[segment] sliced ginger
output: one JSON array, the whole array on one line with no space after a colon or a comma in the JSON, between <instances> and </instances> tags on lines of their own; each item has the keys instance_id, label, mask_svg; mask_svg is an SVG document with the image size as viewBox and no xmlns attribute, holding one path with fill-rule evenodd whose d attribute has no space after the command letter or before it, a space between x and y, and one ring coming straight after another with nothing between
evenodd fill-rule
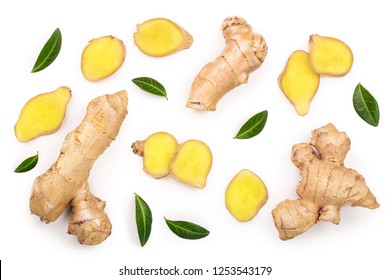
<instances>
[{"instance_id":1,"label":"sliced ginger","mask_svg":"<svg viewBox=\"0 0 390 280\"><path fill-rule=\"evenodd\" d=\"M343 76L347 74L352 67L353 63L353 54L349 46L342 41L338 39L330 37L322 36L315 34L310 36L309 43L309 55L311 67L313 68L316 73L321 74L335 76Z\"/></svg>"},{"instance_id":2,"label":"sliced ginger","mask_svg":"<svg viewBox=\"0 0 390 280\"><path fill-rule=\"evenodd\" d=\"M249 170L245 169L239 172L231 181L228 186L225 193L225 204L227 208L234 218L235 218L239 221L244 222L248 221L254 218L267 201L268 199L268 191L265 185L259 176Z\"/></svg>"},{"instance_id":3,"label":"sliced ginger","mask_svg":"<svg viewBox=\"0 0 390 280\"><path fill-rule=\"evenodd\" d=\"M42 135L45 135L53 133L59 129L64 119L68 103L71 97L71 92L70 88L62 86L55 90L54 91L40 94L34 97L27 102L22 109L14 128L17 139L22 142L26 142L36 138Z\"/></svg>"},{"instance_id":4,"label":"sliced ginger","mask_svg":"<svg viewBox=\"0 0 390 280\"><path fill-rule=\"evenodd\" d=\"M199 140L189 140L179 145L174 137L170 134L166 132L159 132L151 135L145 140L137 141L132 144L133 152L143 157L143 161L144 171L148 174L156 178L160 178L169 174L178 181L201 189L205 187L208 175L211 168L213 159L212 154L208 146L203 142Z\"/></svg>"},{"instance_id":5,"label":"sliced ginger","mask_svg":"<svg viewBox=\"0 0 390 280\"><path fill-rule=\"evenodd\" d=\"M137 30L134 34L134 40L136 45L144 54L155 57L161 57L169 55L188 48L192 45L193 39L191 35L177 23L165 18L154 18L137 25Z\"/></svg>"},{"instance_id":6,"label":"sliced ginger","mask_svg":"<svg viewBox=\"0 0 390 280\"><path fill-rule=\"evenodd\" d=\"M213 159L212 154L208 146L204 142L197 140L189 140L179 145L179 146L175 155L170 164L170 173L174 178L180 182L202 189L205 187L207 178L211 168Z\"/></svg>"},{"instance_id":7,"label":"sliced ginger","mask_svg":"<svg viewBox=\"0 0 390 280\"><path fill-rule=\"evenodd\" d=\"M339 132L333 124L329 124L312 131L312 138L310 143L305 143L295 144L292 149L291 158L292 161L300 171L302 179L295 189L300 199L292 200L285 200L279 203L272 213L275 225L279 233L279 237L283 240L291 239L306 231L319 221L325 221L338 224L340 220L340 208L345 205L358 206L364 207L372 209L379 207L375 197L372 193L367 185L363 176L354 170L344 166L344 161L351 144L350 140L345 132Z\"/></svg>"},{"instance_id":8,"label":"sliced ginger","mask_svg":"<svg viewBox=\"0 0 390 280\"><path fill-rule=\"evenodd\" d=\"M293 105L297 113L302 116L306 115L309 111L311 101L317 92L320 82L320 75L315 72L310 65L308 53L301 50L297 50L290 55L284 69L279 77L278 82L280 88L284 94Z\"/></svg>"},{"instance_id":9,"label":"sliced ginger","mask_svg":"<svg viewBox=\"0 0 390 280\"><path fill-rule=\"evenodd\" d=\"M225 42L225 46L221 54L213 61L206 64L195 78L192 84L191 89L186 105L186 107L198 110L215 111L218 102L226 93L243 84L247 83L250 74L261 66L265 59L268 49L264 38L259 34L253 32L251 26L241 17L234 16L226 18L223 23L221 29Z\"/></svg>"},{"instance_id":10,"label":"sliced ginger","mask_svg":"<svg viewBox=\"0 0 390 280\"><path fill-rule=\"evenodd\" d=\"M43 174L36 178L33 184L30 200L30 207L31 213L39 216L41 220L47 223L55 221L66 209L70 204L72 212L67 232L76 236L81 244L94 245L101 243L110 235L112 226L108 217L104 210L105 202L91 194L88 181L89 174L95 162L111 143L118 134L122 123L127 113L127 105L128 99L126 91L121 91L114 94L103 95L92 100L87 107L87 112L81 124L67 135L57 161Z\"/></svg>"},{"instance_id":11,"label":"sliced ginger","mask_svg":"<svg viewBox=\"0 0 390 280\"><path fill-rule=\"evenodd\" d=\"M161 178L167 176L169 173L169 164L176 152L178 144L174 136L166 132L158 132L149 136L146 140L140 141L136 141L132 146L134 153L143 156L143 168L146 173L155 178Z\"/></svg>"},{"instance_id":12,"label":"sliced ginger","mask_svg":"<svg viewBox=\"0 0 390 280\"><path fill-rule=\"evenodd\" d=\"M113 36L104 36L91 40L89 43L84 49L82 54L81 65L81 69L84 76L87 80L92 81L98 81L108 77L115 73L122 65L125 59L126 55L126 50L125 46L122 41L117 38Z\"/></svg>"}]
</instances>

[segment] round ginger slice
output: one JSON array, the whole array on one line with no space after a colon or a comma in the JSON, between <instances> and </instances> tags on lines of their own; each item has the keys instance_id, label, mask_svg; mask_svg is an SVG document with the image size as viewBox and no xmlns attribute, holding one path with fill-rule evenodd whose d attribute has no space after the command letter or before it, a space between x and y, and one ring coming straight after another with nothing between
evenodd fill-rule
<instances>
[{"instance_id":1,"label":"round ginger slice","mask_svg":"<svg viewBox=\"0 0 390 280\"><path fill-rule=\"evenodd\" d=\"M134 34L134 41L137 47L145 54L154 57L161 57L169 55L188 48L192 45L193 39L191 35L179 25L169 19L163 18L154 18L149 20L148 20L143 23L136 26L137 30Z\"/></svg>"},{"instance_id":2,"label":"round ginger slice","mask_svg":"<svg viewBox=\"0 0 390 280\"><path fill-rule=\"evenodd\" d=\"M117 38L110 35L97 38L90 41L88 45L84 49L82 54L81 63L81 69L84 76L87 80L92 81L99 81L108 77L115 73L122 65L125 59L126 55L126 50L125 46L122 41Z\"/></svg>"},{"instance_id":3,"label":"round ginger slice","mask_svg":"<svg viewBox=\"0 0 390 280\"><path fill-rule=\"evenodd\" d=\"M225 193L225 204L228 210L234 218L241 222L245 222L249 221L255 217L263 205L267 202L268 198L268 191L265 185L259 176L249 170L245 169L239 172L231 181L228 186Z\"/></svg>"},{"instance_id":4,"label":"round ginger slice","mask_svg":"<svg viewBox=\"0 0 390 280\"><path fill-rule=\"evenodd\" d=\"M178 145L177 141L175 137L169 133L165 132L158 132L149 136L146 140L134 142L132 146L134 153L143 156L143 168L146 173L155 178L161 178L167 176L169 173L169 168L170 162L175 154L177 149Z\"/></svg>"},{"instance_id":5,"label":"round ginger slice","mask_svg":"<svg viewBox=\"0 0 390 280\"><path fill-rule=\"evenodd\" d=\"M310 36L309 43L309 55L311 67L313 68L316 73L321 74L333 76L343 76L347 74L351 69L353 64L353 54L349 46L342 41L338 39L330 37L322 36L315 34Z\"/></svg>"}]
</instances>

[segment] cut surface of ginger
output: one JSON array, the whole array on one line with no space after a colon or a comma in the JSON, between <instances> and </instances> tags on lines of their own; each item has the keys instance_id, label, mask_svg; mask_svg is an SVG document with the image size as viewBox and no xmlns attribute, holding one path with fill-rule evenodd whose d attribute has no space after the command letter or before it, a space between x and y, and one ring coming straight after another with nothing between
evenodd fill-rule
<instances>
[{"instance_id":1,"label":"cut surface of ginger","mask_svg":"<svg viewBox=\"0 0 390 280\"><path fill-rule=\"evenodd\" d=\"M353 64L353 54L349 46L342 41L338 39L330 37L315 34L310 36L309 43L309 55L311 67L313 68L316 73L321 74L335 76L343 76L347 74L351 69Z\"/></svg>"},{"instance_id":2,"label":"cut surface of ginger","mask_svg":"<svg viewBox=\"0 0 390 280\"><path fill-rule=\"evenodd\" d=\"M53 133L58 130L62 123L65 116L67 105L71 97L71 92L70 88L62 86L51 92L43 93L32 98L26 103L22 109L18 120L14 128L17 139L22 142L26 142L36 138L42 135L45 135Z\"/></svg>"},{"instance_id":3,"label":"cut surface of ginger","mask_svg":"<svg viewBox=\"0 0 390 280\"><path fill-rule=\"evenodd\" d=\"M278 82L280 88L284 94L292 104L299 115L304 116L309 112L310 104L318 89L320 82L320 76L312 68L309 61L309 54L301 50L297 50L290 55L284 69L279 77Z\"/></svg>"},{"instance_id":4,"label":"cut surface of ginger","mask_svg":"<svg viewBox=\"0 0 390 280\"><path fill-rule=\"evenodd\" d=\"M206 184L207 178L211 168L213 159L212 154L208 146L204 142L197 140L189 140L179 145L179 146L175 155L171 162L170 167L170 175L180 182L197 187L198 188L203 189Z\"/></svg>"},{"instance_id":5,"label":"cut surface of ginger","mask_svg":"<svg viewBox=\"0 0 390 280\"><path fill-rule=\"evenodd\" d=\"M82 56L81 69L84 76L87 80L92 81L98 81L108 77L115 73L122 65L125 59L126 55L126 50L125 46L122 41L117 38L110 35L97 38L90 41L83 51Z\"/></svg>"},{"instance_id":6,"label":"cut surface of ginger","mask_svg":"<svg viewBox=\"0 0 390 280\"><path fill-rule=\"evenodd\" d=\"M137 25L137 30L134 34L134 40L137 47L146 55L157 57L163 57L188 48L192 45L193 39L191 35L179 25L169 19L163 18L154 18L144 22L144 23Z\"/></svg>"},{"instance_id":7,"label":"cut surface of ginger","mask_svg":"<svg viewBox=\"0 0 390 280\"><path fill-rule=\"evenodd\" d=\"M245 169L239 172L231 181L228 186L225 193L225 204L228 210L234 218L241 222L245 222L250 220L254 218L257 214L261 207L267 202L268 198L268 192L266 187L261 178L254 173L249 170Z\"/></svg>"}]
</instances>

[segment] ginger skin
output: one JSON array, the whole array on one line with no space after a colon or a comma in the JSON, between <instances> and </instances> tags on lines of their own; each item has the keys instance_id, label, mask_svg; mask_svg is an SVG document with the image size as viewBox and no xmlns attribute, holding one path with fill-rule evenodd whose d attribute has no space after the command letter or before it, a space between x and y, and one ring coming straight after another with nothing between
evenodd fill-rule
<instances>
[{"instance_id":1,"label":"ginger skin","mask_svg":"<svg viewBox=\"0 0 390 280\"><path fill-rule=\"evenodd\" d=\"M69 223L68 232L77 236L79 243L87 245L95 245L104 241L111 234L111 224L104 210L105 203L90 193L88 183L88 177L95 161L105 150L115 138L119 132L120 127L127 113L127 94L124 90L114 94L101 96L91 101L88 106L86 115L78 127L67 135L58 158L48 171L35 179L30 199L30 208L32 213L40 217L42 221L47 223L55 221L65 210L70 203L72 210L72 215Z\"/></svg>"},{"instance_id":2,"label":"ginger skin","mask_svg":"<svg viewBox=\"0 0 390 280\"><path fill-rule=\"evenodd\" d=\"M215 111L217 103L226 93L242 84L247 83L250 74L261 66L266 56L268 48L264 39L260 34L252 33L252 27L242 18L236 16L227 18L223 22L221 30L225 40L225 47L221 54L214 61L207 64L203 67L193 82L186 107L199 110Z\"/></svg>"},{"instance_id":3,"label":"ginger skin","mask_svg":"<svg viewBox=\"0 0 390 280\"><path fill-rule=\"evenodd\" d=\"M287 200L280 202L272 212L275 225L279 233L279 237L283 240L291 239L300 234L306 231L312 226L319 221L325 221L338 224L340 220L340 208L345 205L366 207L372 209L379 207L375 197L366 184L364 177L354 170L344 166L344 159L350 148L350 140L345 132L339 132L333 124L329 124L325 126L312 131L312 138L310 143L304 143L293 145L291 160L301 171L302 180L297 186L296 192L300 198L296 200ZM312 146L318 151L319 155L318 157L312 147Z\"/></svg>"}]
</instances>

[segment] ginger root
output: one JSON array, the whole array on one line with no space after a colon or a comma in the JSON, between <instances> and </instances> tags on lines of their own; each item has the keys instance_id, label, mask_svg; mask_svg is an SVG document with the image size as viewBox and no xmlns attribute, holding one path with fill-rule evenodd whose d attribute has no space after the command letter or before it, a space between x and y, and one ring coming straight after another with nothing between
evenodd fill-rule
<instances>
[{"instance_id":1,"label":"ginger root","mask_svg":"<svg viewBox=\"0 0 390 280\"><path fill-rule=\"evenodd\" d=\"M223 23L221 30L225 39L225 47L221 54L214 61L207 64L203 67L193 82L188 100L186 106L190 108L200 110L215 111L218 101L228 92L238 86L247 82L250 74L261 66L267 54L267 46L264 39L260 34L252 33L252 28L243 18L235 16L226 18Z\"/></svg>"},{"instance_id":2,"label":"ginger root","mask_svg":"<svg viewBox=\"0 0 390 280\"><path fill-rule=\"evenodd\" d=\"M85 78L90 81L99 81L108 77L115 73L122 65L125 59L126 55L126 50L125 46L121 40L115 37L110 35L101 37L91 40L87 46L84 49L82 53L81 64L81 70Z\"/></svg>"},{"instance_id":3,"label":"ginger root","mask_svg":"<svg viewBox=\"0 0 390 280\"><path fill-rule=\"evenodd\" d=\"M72 215L68 229L68 233L76 235L80 244L93 245L103 242L111 233L111 224L104 210L105 202L92 195L89 190L88 179L90 171L95 161L105 150L115 138L119 132L122 123L127 113L127 104L128 100L126 91L121 91L114 94L97 97L89 103L86 115L80 125L67 135L57 161L53 164L47 172L36 178L33 185L30 200L30 208L32 213L40 217L42 221L47 223L55 221L65 210L70 203L72 210Z\"/></svg>"},{"instance_id":4,"label":"ginger root","mask_svg":"<svg viewBox=\"0 0 390 280\"><path fill-rule=\"evenodd\" d=\"M155 178L161 178L169 174L178 181L201 189L205 187L208 175L211 169L213 158L210 148L203 142L199 140L189 140L179 145L174 137L170 134L166 132L159 132L151 135L145 140L141 140L135 141L132 145L133 152L138 155L143 157L143 163L144 171Z\"/></svg>"},{"instance_id":5,"label":"ginger root","mask_svg":"<svg viewBox=\"0 0 390 280\"><path fill-rule=\"evenodd\" d=\"M43 93L31 98L23 107L14 128L17 139L22 142L26 142L34 139L42 135L45 135L53 133L59 129L64 119L68 103L71 97L71 92L70 88L62 86L51 92Z\"/></svg>"},{"instance_id":6,"label":"ginger root","mask_svg":"<svg viewBox=\"0 0 390 280\"><path fill-rule=\"evenodd\" d=\"M309 43L309 55L311 67L313 68L316 73L334 76L343 76L347 74L351 69L353 64L353 54L349 46L342 41L338 39L330 37L322 36L315 34L310 36Z\"/></svg>"},{"instance_id":7,"label":"ginger root","mask_svg":"<svg viewBox=\"0 0 390 280\"><path fill-rule=\"evenodd\" d=\"M339 132L332 123L312 131L312 138L310 143L304 143L293 145L291 158L293 163L300 169L302 180L297 186L296 192L300 198L296 200L287 200L280 202L272 212L275 225L279 233L279 237L283 240L291 239L300 234L306 231L312 226L319 221L325 221L338 224L340 220L340 208L345 205L358 206L364 207L372 209L379 207L375 197L371 192L362 176L354 170L344 166L344 159L350 148L351 142L345 132ZM313 148L317 150L319 154L318 156Z\"/></svg>"},{"instance_id":8,"label":"ginger root","mask_svg":"<svg viewBox=\"0 0 390 280\"><path fill-rule=\"evenodd\" d=\"M136 45L144 54L155 57L161 57L173 54L182 50L190 48L193 42L193 37L188 32L175 22L165 18L154 18L149 20L148 20L143 23L136 26L137 31L134 34L134 41Z\"/></svg>"},{"instance_id":9,"label":"ginger root","mask_svg":"<svg viewBox=\"0 0 390 280\"><path fill-rule=\"evenodd\" d=\"M167 176L169 173L169 165L176 152L178 144L176 138L169 133L165 132L158 132L149 136L146 140L138 141L134 142L132 145L133 152L143 157L143 168L145 172L155 178L161 178Z\"/></svg>"},{"instance_id":10,"label":"ginger root","mask_svg":"<svg viewBox=\"0 0 390 280\"><path fill-rule=\"evenodd\" d=\"M284 69L279 77L278 82L280 88L284 94L293 105L297 113L302 116L306 115L309 111L310 103L317 91L320 83L320 75L315 72L312 68L309 61L309 55L305 52L301 50L293 52L288 59Z\"/></svg>"},{"instance_id":11,"label":"ginger root","mask_svg":"<svg viewBox=\"0 0 390 280\"><path fill-rule=\"evenodd\" d=\"M245 169L239 172L230 182L225 192L225 205L233 217L242 222L246 222L253 219L268 200L268 191L265 185L259 176L249 170Z\"/></svg>"}]
</instances>

